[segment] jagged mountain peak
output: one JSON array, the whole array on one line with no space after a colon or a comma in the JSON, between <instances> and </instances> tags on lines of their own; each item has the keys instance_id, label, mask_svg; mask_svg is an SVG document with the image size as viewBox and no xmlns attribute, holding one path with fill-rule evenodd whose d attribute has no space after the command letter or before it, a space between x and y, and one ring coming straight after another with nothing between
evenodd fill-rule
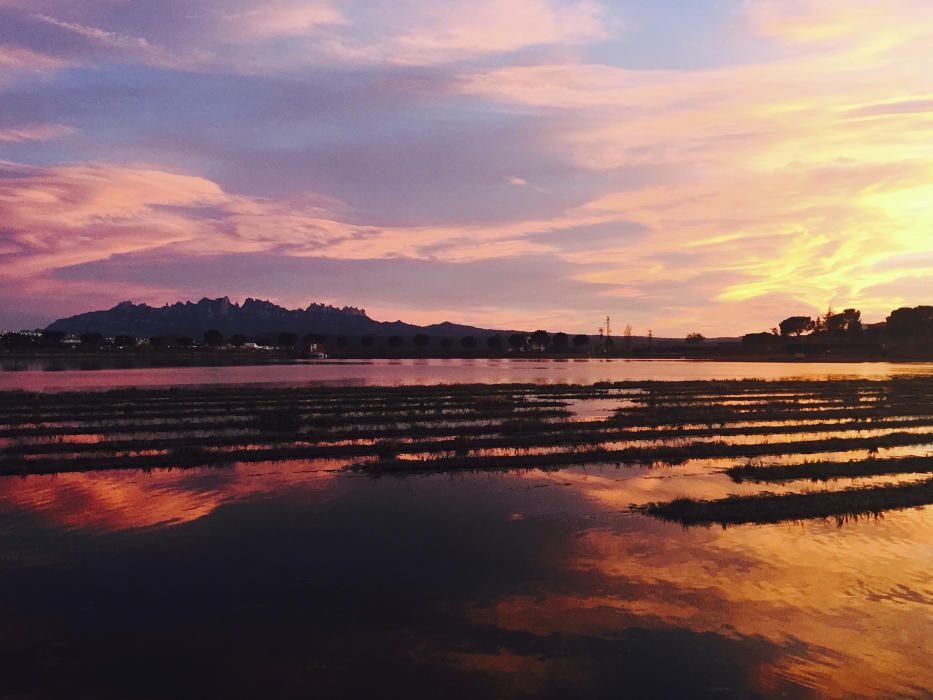
<instances>
[{"instance_id":1,"label":"jagged mountain peak","mask_svg":"<svg viewBox=\"0 0 933 700\"><path fill-rule=\"evenodd\" d=\"M241 306L225 296L214 299L205 297L196 302L188 300L158 307L123 301L108 310L90 312L58 320L49 325L47 329L72 333L99 333L109 336L127 334L141 337L162 336L181 336L200 337L208 330L217 330L226 335L241 333L251 338L284 332L303 334L340 335L348 336L410 334L426 331L441 335L474 334L481 335L496 332L483 329L446 323L424 328L399 321L379 322L368 317L364 309L351 306L338 307L321 303L311 303L307 307L290 310L271 301L247 297Z\"/></svg>"}]
</instances>

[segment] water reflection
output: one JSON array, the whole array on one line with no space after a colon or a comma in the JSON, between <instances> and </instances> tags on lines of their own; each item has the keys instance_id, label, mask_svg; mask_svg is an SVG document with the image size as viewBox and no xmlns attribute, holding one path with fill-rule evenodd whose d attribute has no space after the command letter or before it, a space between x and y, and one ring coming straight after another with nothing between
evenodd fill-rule
<instances>
[{"instance_id":1,"label":"water reflection","mask_svg":"<svg viewBox=\"0 0 933 700\"><path fill-rule=\"evenodd\" d=\"M321 487L345 462L321 459L301 462L237 463L226 467L189 470L123 470L0 478L0 512L10 516L25 516L68 529L111 532L130 529L175 526L207 516L223 504L264 495L275 495L296 484L305 489Z\"/></svg>"},{"instance_id":2,"label":"water reflection","mask_svg":"<svg viewBox=\"0 0 933 700\"><path fill-rule=\"evenodd\" d=\"M571 362L543 359L438 359L420 360L319 361L282 365L104 369L92 372L77 370L0 372L0 389L58 390L139 386L157 386L203 384L237 384L258 383L358 385L416 385L450 383L592 383L606 381L741 379L848 378L882 379L901 376L930 375L933 371L933 363L898 363L868 362L858 363L732 362L681 360L584 359Z\"/></svg>"},{"instance_id":3,"label":"water reflection","mask_svg":"<svg viewBox=\"0 0 933 700\"><path fill-rule=\"evenodd\" d=\"M922 695L933 683L924 652L932 631L933 508L900 511L838 527L830 523L687 530L629 513L627 505L685 488L694 493L725 477L685 465L674 470L583 468L558 472L375 479L334 474L326 463L242 464L221 470L121 472L0 479L0 694L57 697L82 694L92 697L290 697L359 695L425 697L653 697L781 695Z\"/></svg>"}]
</instances>

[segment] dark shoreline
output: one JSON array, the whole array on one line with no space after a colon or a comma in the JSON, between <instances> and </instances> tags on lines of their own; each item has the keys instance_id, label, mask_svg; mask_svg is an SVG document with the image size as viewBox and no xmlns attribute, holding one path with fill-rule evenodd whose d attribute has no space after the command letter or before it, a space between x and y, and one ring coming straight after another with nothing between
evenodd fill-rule
<instances>
[{"instance_id":1,"label":"dark shoreline","mask_svg":"<svg viewBox=\"0 0 933 700\"><path fill-rule=\"evenodd\" d=\"M451 354L406 352L392 353L328 353L327 358L316 358L288 351L237 351L200 349L192 351L121 351L85 353L78 351L18 353L0 353L0 371L50 371L132 369L151 368L288 365L321 362L346 362L440 360L493 360L526 361L552 360L569 362L606 360L621 361L676 361L805 364L886 363L933 363L933 354L890 354L882 357L874 356L837 354L801 357L790 356L785 353L711 353L647 352L635 354L529 353L455 353Z\"/></svg>"}]
</instances>

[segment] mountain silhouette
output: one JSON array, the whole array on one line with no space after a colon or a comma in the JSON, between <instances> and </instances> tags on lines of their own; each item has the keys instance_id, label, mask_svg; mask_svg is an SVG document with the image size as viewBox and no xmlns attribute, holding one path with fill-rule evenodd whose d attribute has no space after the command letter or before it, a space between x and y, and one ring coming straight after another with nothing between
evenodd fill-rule
<instances>
[{"instance_id":1,"label":"mountain silhouette","mask_svg":"<svg viewBox=\"0 0 933 700\"><path fill-rule=\"evenodd\" d=\"M251 337L282 333L359 336L368 335L376 336L425 334L439 336L487 335L503 332L446 322L427 326L419 326L398 321L382 322L370 318L363 309L352 307L338 307L313 303L303 309L287 309L269 301L247 298L242 305L230 301L228 297L213 299L204 298L195 303L188 301L157 307L125 301L108 310L94 311L57 320L48 326L47 330L71 333L100 333L106 336L127 335L140 337L163 336L187 336L198 338L207 330L215 329L227 336L238 333Z\"/></svg>"}]
</instances>

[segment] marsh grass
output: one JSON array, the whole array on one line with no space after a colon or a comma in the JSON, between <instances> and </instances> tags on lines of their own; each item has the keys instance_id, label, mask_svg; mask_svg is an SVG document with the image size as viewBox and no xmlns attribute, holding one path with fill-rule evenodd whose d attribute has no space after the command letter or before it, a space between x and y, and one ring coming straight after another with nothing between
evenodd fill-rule
<instances>
[{"instance_id":1,"label":"marsh grass","mask_svg":"<svg viewBox=\"0 0 933 700\"><path fill-rule=\"evenodd\" d=\"M862 458L884 448L905 449L933 444L933 377L885 381L855 380L830 381L623 382L592 385L448 385L409 387L279 387L275 386L144 388L58 393L0 392L0 474L16 474L135 468L142 469L212 467L238 462L331 458L344 461L348 468L370 475L502 470L556 469L584 464L676 464L691 460L744 460L725 469L732 480L759 483L933 473L933 457ZM914 483L873 491L868 510L844 510L866 506L856 494L822 497L823 501L782 501L790 496L817 498L812 494L759 495L764 501L695 502L690 499L653 505L653 514L686 514L689 519L705 508L707 521L741 522L741 509L764 505L764 519L810 517L805 513L875 512L890 494L892 507L911 502L910 490L927 488ZM621 408L605 420L576 420L568 402L619 399ZM795 459L812 456L801 463L766 466L767 458ZM837 461L847 452L860 458L851 462Z\"/></svg>"},{"instance_id":2,"label":"marsh grass","mask_svg":"<svg viewBox=\"0 0 933 700\"><path fill-rule=\"evenodd\" d=\"M779 494L764 493L748 496L733 496L716 500L681 498L661 503L651 503L638 509L654 517L688 526L768 524L790 521L824 518L845 518L853 516L877 516L887 510L933 505L933 478L921 481L903 484L848 489L840 491L819 491L803 493Z\"/></svg>"}]
</instances>

